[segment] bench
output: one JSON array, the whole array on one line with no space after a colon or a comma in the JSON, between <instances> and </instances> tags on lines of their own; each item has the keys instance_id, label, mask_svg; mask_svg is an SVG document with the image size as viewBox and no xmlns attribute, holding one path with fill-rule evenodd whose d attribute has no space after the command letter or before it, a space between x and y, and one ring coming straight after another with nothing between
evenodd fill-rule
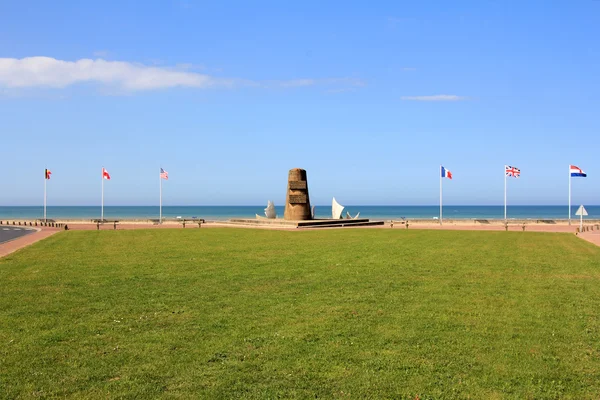
<instances>
[{"instance_id":1,"label":"bench","mask_svg":"<svg viewBox=\"0 0 600 400\"><path fill-rule=\"evenodd\" d=\"M199 228L201 228L201 224L206 222L205 221L204 219L194 218L192 219L178 219L182 224L184 229L187 221L188 222L197 223Z\"/></svg>"},{"instance_id":2,"label":"bench","mask_svg":"<svg viewBox=\"0 0 600 400\"><path fill-rule=\"evenodd\" d=\"M116 228L117 224L121 221L117 220L110 220L102 219L104 220L98 219L94 219L96 220L92 220L95 224L96 222L97 230L101 229L100 228L101 223L102 225L106 223L112 223L113 225L113 229L116 230Z\"/></svg>"}]
</instances>

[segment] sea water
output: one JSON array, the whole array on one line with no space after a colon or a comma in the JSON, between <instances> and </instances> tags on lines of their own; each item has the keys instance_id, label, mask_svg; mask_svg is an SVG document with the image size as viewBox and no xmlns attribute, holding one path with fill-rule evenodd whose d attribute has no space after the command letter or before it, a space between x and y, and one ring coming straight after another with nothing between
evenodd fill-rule
<instances>
[{"instance_id":1,"label":"sea water","mask_svg":"<svg viewBox=\"0 0 600 400\"><path fill-rule=\"evenodd\" d=\"M179 217L186 218L203 218L207 220L226 220L232 218L254 218L256 213L264 217L264 206L163 206L162 211L163 217L170 219ZM352 205L346 207L343 212L343 217L348 211L353 217L360 212L360 217L377 220L424 219L433 219L439 217L439 206L384 206ZM568 206L519 206L508 206L508 219L540 219L563 220L568 219ZM449 206L443 206L443 218L448 219L504 219L504 206ZM104 206L104 215L105 219L158 219L159 213L159 206ZM101 211L100 206L47 206L47 219L99 219ZM0 219L36 219L43 218L43 206L0 206ZM316 205L315 210L316 218L331 218L331 206L325 205ZM600 219L600 206L585 206L588 213L587 219ZM276 206L277 216L282 218L284 210L283 206ZM574 215L579 206L573 206L571 211L572 219L580 219Z\"/></svg>"}]
</instances>

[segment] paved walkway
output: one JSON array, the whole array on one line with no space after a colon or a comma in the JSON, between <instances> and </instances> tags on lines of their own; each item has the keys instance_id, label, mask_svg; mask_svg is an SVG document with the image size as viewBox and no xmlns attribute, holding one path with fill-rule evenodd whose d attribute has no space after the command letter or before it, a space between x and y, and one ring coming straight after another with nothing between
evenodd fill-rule
<instances>
[{"instance_id":1,"label":"paved walkway","mask_svg":"<svg viewBox=\"0 0 600 400\"><path fill-rule=\"evenodd\" d=\"M3 224L0 228L0 244L14 240L19 237L25 236L36 232L36 230L32 228L25 227L19 226L4 226Z\"/></svg>"},{"instance_id":2,"label":"paved walkway","mask_svg":"<svg viewBox=\"0 0 600 400\"><path fill-rule=\"evenodd\" d=\"M581 238L586 240L598 246L600 246L600 231L596 230L595 231L591 231L580 233L579 235Z\"/></svg>"},{"instance_id":3,"label":"paved walkway","mask_svg":"<svg viewBox=\"0 0 600 400\"><path fill-rule=\"evenodd\" d=\"M46 238L62 230L58 228L45 228L37 228L36 232L26 235L4 243L0 244L0 258L5 256L15 251L34 243L38 241Z\"/></svg>"}]
</instances>

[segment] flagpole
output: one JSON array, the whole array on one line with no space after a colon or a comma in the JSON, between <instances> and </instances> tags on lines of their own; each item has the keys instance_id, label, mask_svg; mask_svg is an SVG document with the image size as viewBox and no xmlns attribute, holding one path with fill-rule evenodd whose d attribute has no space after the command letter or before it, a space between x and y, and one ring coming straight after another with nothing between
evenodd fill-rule
<instances>
[{"instance_id":1,"label":"flagpole","mask_svg":"<svg viewBox=\"0 0 600 400\"><path fill-rule=\"evenodd\" d=\"M44 222L46 222L46 215L47 195L46 187L47 175L47 169L45 170L44 183Z\"/></svg>"},{"instance_id":2,"label":"flagpole","mask_svg":"<svg viewBox=\"0 0 600 400\"><path fill-rule=\"evenodd\" d=\"M504 219L506 224L507 218L507 181L506 176L507 178L506 171L506 166L505 164L504 185Z\"/></svg>"},{"instance_id":3,"label":"flagpole","mask_svg":"<svg viewBox=\"0 0 600 400\"><path fill-rule=\"evenodd\" d=\"M103 216L104 198L104 167L102 167L101 177L102 183L102 188L101 207L101 221L105 220L104 219Z\"/></svg>"},{"instance_id":4,"label":"flagpole","mask_svg":"<svg viewBox=\"0 0 600 400\"><path fill-rule=\"evenodd\" d=\"M162 178L159 171L159 182L160 192L159 209L159 224L162 224Z\"/></svg>"},{"instance_id":5,"label":"flagpole","mask_svg":"<svg viewBox=\"0 0 600 400\"><path fill-rule=\"evenodd\" d=\"M571 181L570 164L569 166L569 196L568 203L569 213L568 211L569 219L569 225L571 225Z\"/></svg>"},{"instance_id":6,"label":"flagpole","mask_svg":"<svg viewBox=\"0 0 600 400\"><path fill-rule=\"evenodd\" d=\"M440 226L442 223L442 215L443 217L442 208L442 168L444 168L440 165L439 175L440 177L440 218L439 216Z\"/></svg>"}]
</instances>

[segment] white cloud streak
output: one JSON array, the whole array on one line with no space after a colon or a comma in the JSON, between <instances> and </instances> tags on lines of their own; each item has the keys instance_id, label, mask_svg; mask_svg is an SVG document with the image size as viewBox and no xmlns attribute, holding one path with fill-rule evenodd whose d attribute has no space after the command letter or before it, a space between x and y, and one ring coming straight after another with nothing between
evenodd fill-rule
<instances>
[{"instance_id":1,"label":"white cloud streak","mask_svg":"<svg viewBox=\"0 0 600 400\"><path fill-rule=\"evenodd\" d=\"M101 58L97 59L82 59L74 61L66 61L48 57L39 56L19 59L11 58L0 58L0 88L17 89L24 88L64 88L75 85L89 83L131 92L164 89L180 87L203 89L218 87L273 87L290 88L307 87L319 85L338 86L365 86L361 80L347 78L319 79L308 78L283 81L272 81L260 82L242 79L222 78L196 72L190 69L190 64L181 64L173 68L158 66L151 66L121 61L108 61Z\"/></svg>"},{"instance_id":2,"label":"white cloud streak","mask_svg":"<svg viewBox=\"0 0 600 400\"><path fill-rule=\"evenodd\" d=\"M455 95L440 94L438 95L433 95L411 96L405 96L401 97L402 100L407 101L432 101L436 102L447 101L462 101L467 100L467 97Z\"/></svg>"},{"instance_id":3,"label":"white cloud streak","mask_svg":"<svg viewBox=\"0 0 600 400\"><path fill-rule=\"evenodd\" d=\"M93 82L105 85L110 85L133 91L182 87L207 88L213 86L231 86L232 80L217 79L207 75L166 68L153 67L118 61L108 61L101 59L82 59L75 61L65 61L47 57L31 57L22 59L6 58L0 58L0 86L11 88L25 88L38 87L61 88L76 84Z\"/></svg>"}]
</instances>

